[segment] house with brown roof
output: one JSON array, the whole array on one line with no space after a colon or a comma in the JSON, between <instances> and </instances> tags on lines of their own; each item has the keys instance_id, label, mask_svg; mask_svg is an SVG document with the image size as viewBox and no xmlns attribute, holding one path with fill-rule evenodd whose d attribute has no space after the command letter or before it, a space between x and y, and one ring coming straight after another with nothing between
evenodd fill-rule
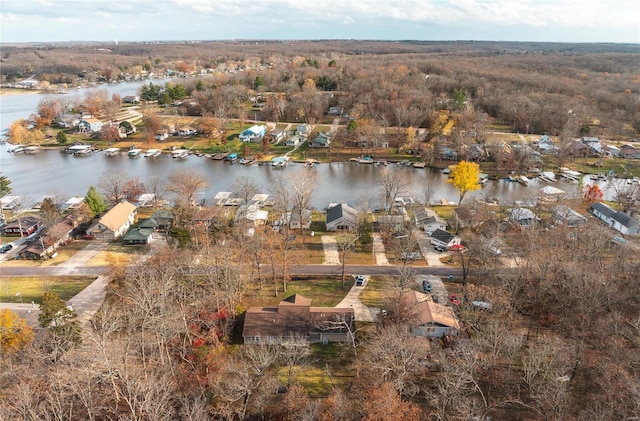
<instances>
[{"instance_id":1,"label":"house with brown roof","mask_svg":"<svg viewBox=\"0 0 640 421\"><path fill-rule=\"evenodd\" d=\"M2 228L4 235L9 236L22 236L20 237L28 236L32 234L38 230L42 225L42 220L34 216L27 216L25 217L21 217L13 221L6 225Z\"/></svg>"},{"instance_id":2,"label":"house with brown roof","mask_svg":"<svg viewBox=\"0 0 640 421\"><path fill-rule=\"evenodd\" d=\"M124 235L132 225L136 222L137 216L137 207L129 202L126 201L119 203L106 213L94 224L87 229L87 234L95 237L96 239L104 241L112 241L117 239Z\"/></svg>"},{"instance_id":3,"label":"house with brown roof","mask_svg":"<svg viewBox=\"0 0 640 421\"><path fill-rule=\"evenodd\" d=\"M416 336L427 337L441 337L447 335L456 335L460 328L458 320L452 308L441 304L435 303L429 294L422 293L417 291L409 291L403 295L402 300L405 308L409 315L410 325L412 334Z\"/></svg>"},{"instance_id":4,"label":"house with brown roof","mask_svg":"<svg viewBox=\"0 0 640 421\"><path fill-rule=\"evenodd\" d=\"M246 310L242 336L245 344L280 343L291 337L304 338L311 343L342 342L350 341L354 330L354 323L355 317L353 308L317 307L311 307L311 299L295 294L279 302L278 307L252 307Z\"/></svg>"}]
</instances>

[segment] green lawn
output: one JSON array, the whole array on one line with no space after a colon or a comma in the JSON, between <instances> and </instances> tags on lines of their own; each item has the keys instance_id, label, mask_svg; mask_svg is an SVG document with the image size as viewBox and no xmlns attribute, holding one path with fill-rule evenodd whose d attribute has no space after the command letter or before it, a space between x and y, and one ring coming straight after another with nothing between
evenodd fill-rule
<instances>
[{"instance_id":1,"label":"green lawn","mask_svg":"<svg viewBox=\"0 0 640 421\"><path fill-rule=\"evenodd\" d=\"M362 303L367 306L374 307L381 307L385 306L387 299L393 295L396 288L396 280L394 277L386 276L377 276L370 278L360 297Z\"/></svg>"},{"instance_id":2,"label":"green lawn","mask_svg":"<svg viewBox=\"0 0 640 421\"><path fill-rule=\"evenodd\" d=\"M346 295L349 291L351 286L350 284L342 288L340 279L305 279L303 280L293 280L288 283L286 292L282 292L282 283L280 279L279 284L279 293L277 297L274 296L274 288L265 281L263 285L263 289L254 291L246 296L250 306L275 306L282 300L294 294L299 294L312 300L312 306L327 307L333 307L339 303Z\"/></svg>"},{"instance_id":3,"label":"green lawn","mask_svg":"<svg viewBox=\"0 0 640 421\"><path fill-rule=\"evenodd\" d=\"M74 277L4 277L0 278L0 302L12 302L17 303L21 302L29 303L33 301L40 304L43 294L47 291L54 292L62 299L66 301L76 295L90 284L96 278L92 277L83 277L78 276Z\"/></svg>"}]
</instances>

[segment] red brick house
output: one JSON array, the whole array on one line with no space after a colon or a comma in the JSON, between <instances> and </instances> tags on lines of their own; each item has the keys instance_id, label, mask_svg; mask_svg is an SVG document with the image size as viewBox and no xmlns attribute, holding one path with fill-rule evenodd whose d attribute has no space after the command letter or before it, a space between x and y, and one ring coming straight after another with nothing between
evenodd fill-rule
<instances>
[{"instance_id":1,"label":"red brick house","mask_svg":"<svg viewBox=\"0 0 640 421\"><path fill-rule=\"evenodd\" d=\"M21 237L30 235L37 231L42 225L42 220L36 217L32 216L26 216L13 221L6 225L3 229L4 235L9 236L21 236Z\"/></svg>"}]
</instances>

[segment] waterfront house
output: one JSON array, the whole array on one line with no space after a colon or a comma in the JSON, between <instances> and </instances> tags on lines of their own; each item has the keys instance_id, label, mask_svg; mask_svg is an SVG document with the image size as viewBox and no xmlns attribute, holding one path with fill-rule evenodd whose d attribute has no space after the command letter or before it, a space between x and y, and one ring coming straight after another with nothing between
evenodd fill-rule
<instances>
[{"instance_id":1,"label":"waterfront house","mask_svg":"<svg viewBox=\"0 0 640 421\"><path fill-rule=\"evenodd\" d=\"M312 213L310 209L304 209L300 213L300 207L294 206L290 214L289 221L289 229L309 229L311 224Z\"/></svg>"},{"instance_id":2,"label":"waterfront house","mask_svg":"<svg viewBox=\"0 0 640 421\"><path fill-rule=\"evenodd\" d=\"M181 127L178 131L178 136L184 137L188 137L196 134L197 132L198 131L194 128L189 126L183 126L185 127Z\"/></svg>"},{"instance_id":3,"label":"waterfront house","mask_svg":"<svg viewBox=\"0 0 640 421\"><path fill-rule=\"evenodd\" d=\"M543 135L538 141L538 148L541 152L548 153L555 153L557 152L559 148L558 148L550 137L546 135Z\"/></svg>"},{"instance_id":4,"label":"waterfront house","mask_svg":"<svg viewBox=\"0 0 640 421\"><path fill-rule=\"evenodd\" d=\"M294 135L287 139L285 143L286 146L295 147L299 145L303 140L300 136L296 135Z\"/></svg>"},{"instance_id":5,"label":"waterfront house","mask_svg":"<svg viewBox=\"0 0 640 421\"><path fill-rule=\"evenodd\" d=\"M415 336L422 337L437 338L445 336L456 335L460 329L459 322L452 308L441 304L435 303L430 294L423 293L416 291L408 291L402 297L402 308L406 310L411 333Z\"/></svg>"},{"instance_id":6,"label":"waterfront house","mask_svg":"<svg viewBox=\"0 0 640 421\"><path fill-rule=\"evenodd\" d=\"M100 120L93 118L86 118L81 120L78 124L78 131L82 133L94 133L99 132L102 128L103 124Z\"/></svg>"},{"instance_id":7,"label":"waterfront house","mask_svg":"<svg viewBox=\"0 0 640 421\"><path fill-rule=\"evenodd\" d=\"M140 96L138 95L127 95L129 96L125 96L122 98L122 102L125 104L135 104L140 102Z\"/></svg>"},{"instance_id":8,"label":"waterfront house","mask_svg":"<svg viewBox=\"0 0 640 421\"><path fill-rule=\"evenodd\" d=\"M558 205L553 208L552 213L552 217L554 222L558 224L563 224L569 227L575 227L586 224L587 218L568 206L562 205Z\"/></svg>"},{"instance_id":9,"label":"waterfront house","mask_svg":"<svg viewBox=\"0 0 640 421\"><path fill-rule=\"evenodd\" d=\"M319 307L311 307L311 299L295 294L279 302L278 307L250 307L245 314L242 336L245 344L283 343L290 338L301 338L311 343L345 342L353 340L355 314L353 308Z\"/></svg>"},{"instance_id":10,"label":"waterfront house","mask_svg":"<svg viewBox=\"0 0 640 421\"><path fill-rule=\"evenodd\" d=\"M239 138L241 142L257 142L261 141L264 136L266 132L266 126L262 125L255 125L240 133Z\"/></svg>"},{"instance_id":11,"label":"waterfront house","mask_svg":"<svg viewBox=\"0 0 640 421\"><path fill-rule=\"evenodd\" d=\"M527 208L514 208L508 210L509 214L509 221L514 224L516 224L522 228L526 228L530 227L534 225L538 219L533 211Z\"/></svg>"},{"instance_id":12,"label":"waterfront house","mask_svg":"<svg viewBox=\"0 0 640 421\"><path fill-rule=\"evenodd\" d=\"M635 235L640 233L640 225L637 220L625 213L620 211L616 211L612 208L604 203L597 202L590 205L588 211L611 227L623 234Z\"/></svg>"},{"instance_id":13,"label":"waterfront house","mask_svg":"<svg viewBox=\"0 0 640 421\"><path fill-rule=\"evenodd\" d=\"M312 147L320 147L325 148L330 146L331 144L331 136L329 133L325 132L320 132L312 141L309 146Z\"/></svg>"},{"instance_id":14,"label":"waterfront house","mask_svg":"<svg viewBox=\"0 0 640 421\"><path fill-rule=\"evenodd\" d=\"M326 214L326 231L354 231L357 229L359 220L357 211L346 204L330 204Z\"/></svg>"},{"instance_id":15,"label":"waterfront house","mask_svg":"<svg viewBox=\"0 0 640 421\"><path fill-rule=\"evenodd\" d=\"M22 236L20 237L28 236L32 234L38 230L42 225L42 220L36 217L32 216L28 216L24 217L21 217L9 223L2 228L5 236L11 236Z\"/></svg>"},{"instance_id":16,"label":"waterfront house","mask_svg":"<svg viewBox=\"0 0 640 421\"><path fill-rule=\"evenodd\" d=\"M137 217L137 207L126 201L118 204L106 213L95 223L87 229L87 234L95 237L96 239L104 241L112 241L121 238L135 222Z\"/></svg>"},{"instance_id":17,"label":"waterfront house","mask_svg":"<svg viewBox=\"0 0 640 421\"><path fill-rule=\"evenodd\" d=\"M625 144L620 147L620 157L628 159L640 159L640 148L629 144Z\"/></svg>"}]
</instances>

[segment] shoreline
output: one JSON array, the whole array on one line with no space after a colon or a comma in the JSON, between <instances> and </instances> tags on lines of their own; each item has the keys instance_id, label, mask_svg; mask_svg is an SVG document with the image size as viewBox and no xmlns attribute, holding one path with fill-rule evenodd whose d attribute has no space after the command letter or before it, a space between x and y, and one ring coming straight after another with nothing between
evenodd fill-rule
<instances>
[{"instance_id":1,"label":"shoreline","mask_svg":"<svg viewBox=\"0 0 640 421\"><path fill-rule=\"evenodd\" d=\"M31 89L13 88L9 88L4 87L0 88L0 96L12 96L23 95L36 94L40 94L44 91L37 89Z\"/></svg>"}]
</instances>

